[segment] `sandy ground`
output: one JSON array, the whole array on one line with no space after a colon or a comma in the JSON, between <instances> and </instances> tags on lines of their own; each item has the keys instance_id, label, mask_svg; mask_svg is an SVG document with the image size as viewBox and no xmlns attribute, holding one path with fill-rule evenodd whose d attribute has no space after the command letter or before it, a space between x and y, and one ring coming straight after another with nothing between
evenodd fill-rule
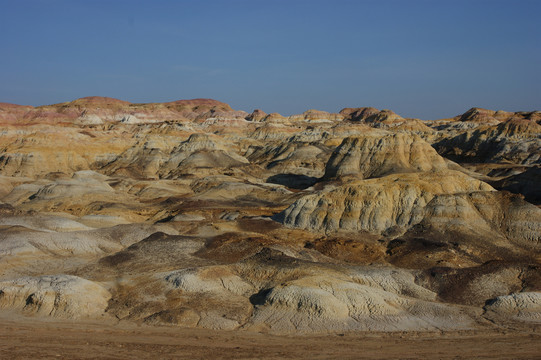
<instances>
[{"instance_id":1,"label":"sandy ground","mask_svg":"<svg viewBox=\"0 0 541 360\"><path fill-rule=\"evenodd\" d=\"M541 359L541 327L520 331L476 331L445 333L363 333L301 336L278 336L259 333L141 326L130 324L106 324L93 322L57 321L49 319L24 318L3 313L0 317L0 358L5 359L213 359L368 359Z\"/></svg>"}]
</instances>

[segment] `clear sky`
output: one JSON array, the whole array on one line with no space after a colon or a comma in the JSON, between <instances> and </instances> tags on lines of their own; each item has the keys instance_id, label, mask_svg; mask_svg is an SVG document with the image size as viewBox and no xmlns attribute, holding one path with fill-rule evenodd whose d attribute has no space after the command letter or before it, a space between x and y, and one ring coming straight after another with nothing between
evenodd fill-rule
<instances>
[{"instance_id":1,"label":"clear sky","mask_svg":"<svg viewBox=\"0 0 541 360\"><path fill-rule=\"evenodd\" d=\"M183 1L91 0L0 0L0 102L40 105L62 102L93 95L113 97L133 102L157 102L204 97L226 102L236 109L250 111L256 108L289 116L312 108L334 112L346 107L372 106L391 109L404 116L430 119L454 116L474 106L512 111L541 109L541 1L515 0L504 1L492 0L395 0L364 1L328 0L187 0Z\"/></svg>"}]
</instances>

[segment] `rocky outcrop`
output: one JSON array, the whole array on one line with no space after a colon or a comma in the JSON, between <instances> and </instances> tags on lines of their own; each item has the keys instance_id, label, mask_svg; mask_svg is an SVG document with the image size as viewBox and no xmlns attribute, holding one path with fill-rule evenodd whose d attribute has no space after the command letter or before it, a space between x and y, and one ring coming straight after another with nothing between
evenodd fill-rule
<instances>
[{"instance_id":1,"label":"rocky outcrop","mask_svg":"<svg viewBox=\"0 0 541 360\"><path fill-rule=\"evenodd\" d=\"M408 299L389 292L361 284L340 280L329 276L319 275L286 282L270 289L263 300L262 306L257 309L249 324L250 328L265 323L272 331L285 332L341 331L350 330L387 331L447 329L469 328L471 320L454 309L434 303Z\"/></svg>"},{"instance_id":2,"label":"rocky outcrop","mask_svg":"<svg viewBox=\"0 0 541 360\"><path fill-rule=\"evenodd\" d=\"M388 231L394 231L403 232L423 220L426 206L436 195L445 194L455 194L474 191L489 191L493 190L490 186L456 171L443 172L395 174L375 179L353 181L347 184L302 197L294 203L280 215L283 219L283 223L288 226L316 231L333 232L338 230L361 231L382 234Z\"/></svg>"},{"instance_id":3,"label":"rocky outcrop","mask_svg":"<svg viewBox=\"0 0 541 360\"><path fill-rule=\"evenodd\" d=\"M251 114L246 117L246 120L258 122L263 121L268 114L263 111L259 109L255 109Z\"/></svg>"},{"instance_id":4,"label":"rocky outcrop","mask_svg":"<svg viewBox=\"0 0 541 360\"><path fill-rule=\"evenodd\" d=\"M446 161L427 143L417 135L411 135L403 133L391 133L376 131L361 136L346 138L336 149L331 156L325 170L325 178L331 178L348 175L354 175L361 178L369 178L382 176L390 173L435 171L447 168Z\"/></svg>"},{"instance_id":5,"label":"rocky outcrop","mask_svg":"<svg viewBox=\"0 0 541 360\"><path fill-rule=\"evenodd\" d=\"M331 113L312 109L306 111L299 115L295 115L289 116L288 121L306 121L312 123L317 123L335 121L339 121L343 119L343 116L340 114Z\"/></svg>"},{"instance_id":6,"label":"rocky outcrop","mask_svg":"<svg viewBox=\"0 0 541 360\"><path fill-rule=\"evenodd\" d=\"M465 122L479 122L487 124L496 124L500 122L508 119L512 117L513 113L502 111L495 111L479 108L474 107L465 112L464 114L457 116L458 121Z\"/></svg>"},{"instance_id":7,"label":"rocky outcrop","mask_svg":"<svg viewBox=\"0 0 541 360\"><path fill-rule=\"evenodd\" d=\"M498 242L498 238L504 238L513 243L517 246L539 250L541 243L541 209L525 201L521 197L500 192L492 191L488 192L478 192L455 194L440 194L427 204L423 225L438 229L442 233L454 231L466 235L473 235L484 238L491 238L494 244Z\"/></svg>"},{"instance_id":8,"label":"rocky outcrop","mask_svg":"<svg viewBox=\"0 0 541 360\"><path fill-rule=\"evenodd\" d=\"M406 271L398 271L383 267L376 269L357 268L339 272L331 266L307 262L300 254L287 255L280 251L268 248L262 250L233 265L217 265L193 267L161 274L152 285L154 289L159 288L166 294L170 304L176 304L165 310L156 311L156 307L149 304L146 311L129 305L121 309L114 306L109 310L121 316L118 310L135 318L143 318L146 323L175 325L219 329L265 329L274 333L367 330L389 331L404 330L460 329L472 326L472 320L452 307L436 303L436 293L415 284L415 277ZM180 296L183 302L174 301Z\"/></svg>"},{"instance_id":9,"label":"rocky outcrop","mask_svg":"<svg viewBox=\"0 0 541 360\"><path fill-rule=\"evenodd\" d=\"M53 276L26 277L8 281L0 282L0 308L11 309L22 313L73 319L82 318L98 318L104 316L111 294L105 288L98 284L75 276L63 275L51 275Z\"/></svg>"},{"instance_id":10,"label":"rocky outcrop","mask_svg":"<svg viewBox=\"0 0 541 360\"><path fill-rule=\"evenodd\" d=\"M488 124L497 124L500 122L504 122L513 119L521 119L530 120L534 122L538 122L541 118L541 111L523 112L509 112L500 110L496 111L474 107L470 109L463 114L454 118L457 120L463 122L478 122Z\"/></svg>"},{"instance_id":11,"label":"rocky outcrop","mask_svg":"<svg viewBox=\"0 0 541 360\"><path fill-rule=\"evenodd\" d=\"M529 165L537 164L541 164L541 126L534 121L521 119L511 119L489 127L480 127L475 130L470 130L459 134L453 137L447 138L437 141L434 145L435 149L442 155L458 161L497 163L509 163Z\"/></svg>"},{"instance_id":12,"label":"rocky outcrop","mask_svg":"<svg viewBox=\"0 0 541 360\"><path fill-rule=\"evenodd\" d=\"M496 313L497 315L511 317L524 321L534 321L539 322L541 319L541 292L523 292L521 293L514 293L509 295L499 296L489 301L485 308L485 310Z\"/></svg>"},{"instance_id":13,"label":"rocky outcrop","mask_svg":"<svg viewBox=\"0 0 541 360\"><path fill-rule=\"evenodd\" d=\"M227 146L225 142L221 139L207 134L193 134L188 139L172 150L168 160L158 172L164 177L172 177L177 176L176 174L193 172L196 168L216 168L225 169L249 164L249 161L232 150L233 146Z\"/></svg>"},{"instance_id":14,"label":"rocky outcrop","mask_svg":"<svg viewBox=\"0 0 541 360\"><path fill-rule=\"evenodd\" d=\"M390 110L380 110L370 107L363 107L361 108L346 108L340 111L340 113L344 118L344 120L363 123L375 128L390 129L415 133L420 134L430 134L434 131L421 121L417 119L406 119Z\"/></svg>"},{"instance_id":15,"label":"rocky outcrop","mask_svg":"<svg viewBox=\"0 0 541 360\"><path fill-rule=\"evenodd\" d=\"M269 145L262 147L252 149L248 158L252 162L262 165L274 174L288 174L303 175L315 177L321 177L324 172L324 165L327 161L330 155L330 150L328 147L301 142L289 142L289 143L278 145Z\"/></svg>"},{"instance_id":16,"label":"rocky outcrop","mask_svg":"<svg viewBox=\"0 0 541 360\"><path fill-rule=\"evenodd\" d=\"M340 114L344 116L344 120L350 121L354 121L358 122L363 121L370 117L379 113L378 109L371 107L363 107L359 108L345 108L340 111Z\"/></svg>"}]
</instances>

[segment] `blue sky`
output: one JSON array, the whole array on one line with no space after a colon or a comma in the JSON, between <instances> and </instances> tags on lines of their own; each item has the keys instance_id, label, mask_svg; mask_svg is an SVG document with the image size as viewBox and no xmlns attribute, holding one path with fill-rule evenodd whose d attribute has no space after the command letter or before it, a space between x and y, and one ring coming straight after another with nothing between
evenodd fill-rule
<instances>
[{"instance_id":1,"label":"blue sky","mask_svg":"<svg viewBox=\"0 0 541 360\"><path fill-rule=\"evenodd\" d=\"M228 102L233 108L250 111L256 108L287 115L313 108L334 112L346 107L372 106L391 109L404 116L430 119L454 116L473 106L512 111L523 110L541 110L541 1L513 0L426 1L408 0L353 1L289 0L154 1L120 0L0 0L0 102L39 105L56 103L93 95L108 96L134 102L158 102L203 97Z\"/></svg>"}]
</instances>

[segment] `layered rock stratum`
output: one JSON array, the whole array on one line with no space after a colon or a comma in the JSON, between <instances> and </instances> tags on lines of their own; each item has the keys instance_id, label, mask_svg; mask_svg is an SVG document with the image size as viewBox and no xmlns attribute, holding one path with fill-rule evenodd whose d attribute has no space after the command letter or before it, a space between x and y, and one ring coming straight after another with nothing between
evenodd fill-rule
<instances>
[{"instance_id":1,"label":"layered rock stratum","mask_svg":"<svg viewBox=\"0 0 541 360\"><path fill-rule=\"evenodd\" d=\"M228 104L209 99L182 100L163 103L136 104L106 97L91 97L58 104L37 107L0 103L0 310L30 316L129 322L140 324L283 333L303 332L463 330L531 326L541 323L541 191L539 171L541 164L541 116L539 112L505 112L474 108L453 118L428 121L405 118L391 111L368 107L348 108L336 113L313 110L290 116L259 110L249 112L233 110Z\"/></svg>"}]
</instances>

